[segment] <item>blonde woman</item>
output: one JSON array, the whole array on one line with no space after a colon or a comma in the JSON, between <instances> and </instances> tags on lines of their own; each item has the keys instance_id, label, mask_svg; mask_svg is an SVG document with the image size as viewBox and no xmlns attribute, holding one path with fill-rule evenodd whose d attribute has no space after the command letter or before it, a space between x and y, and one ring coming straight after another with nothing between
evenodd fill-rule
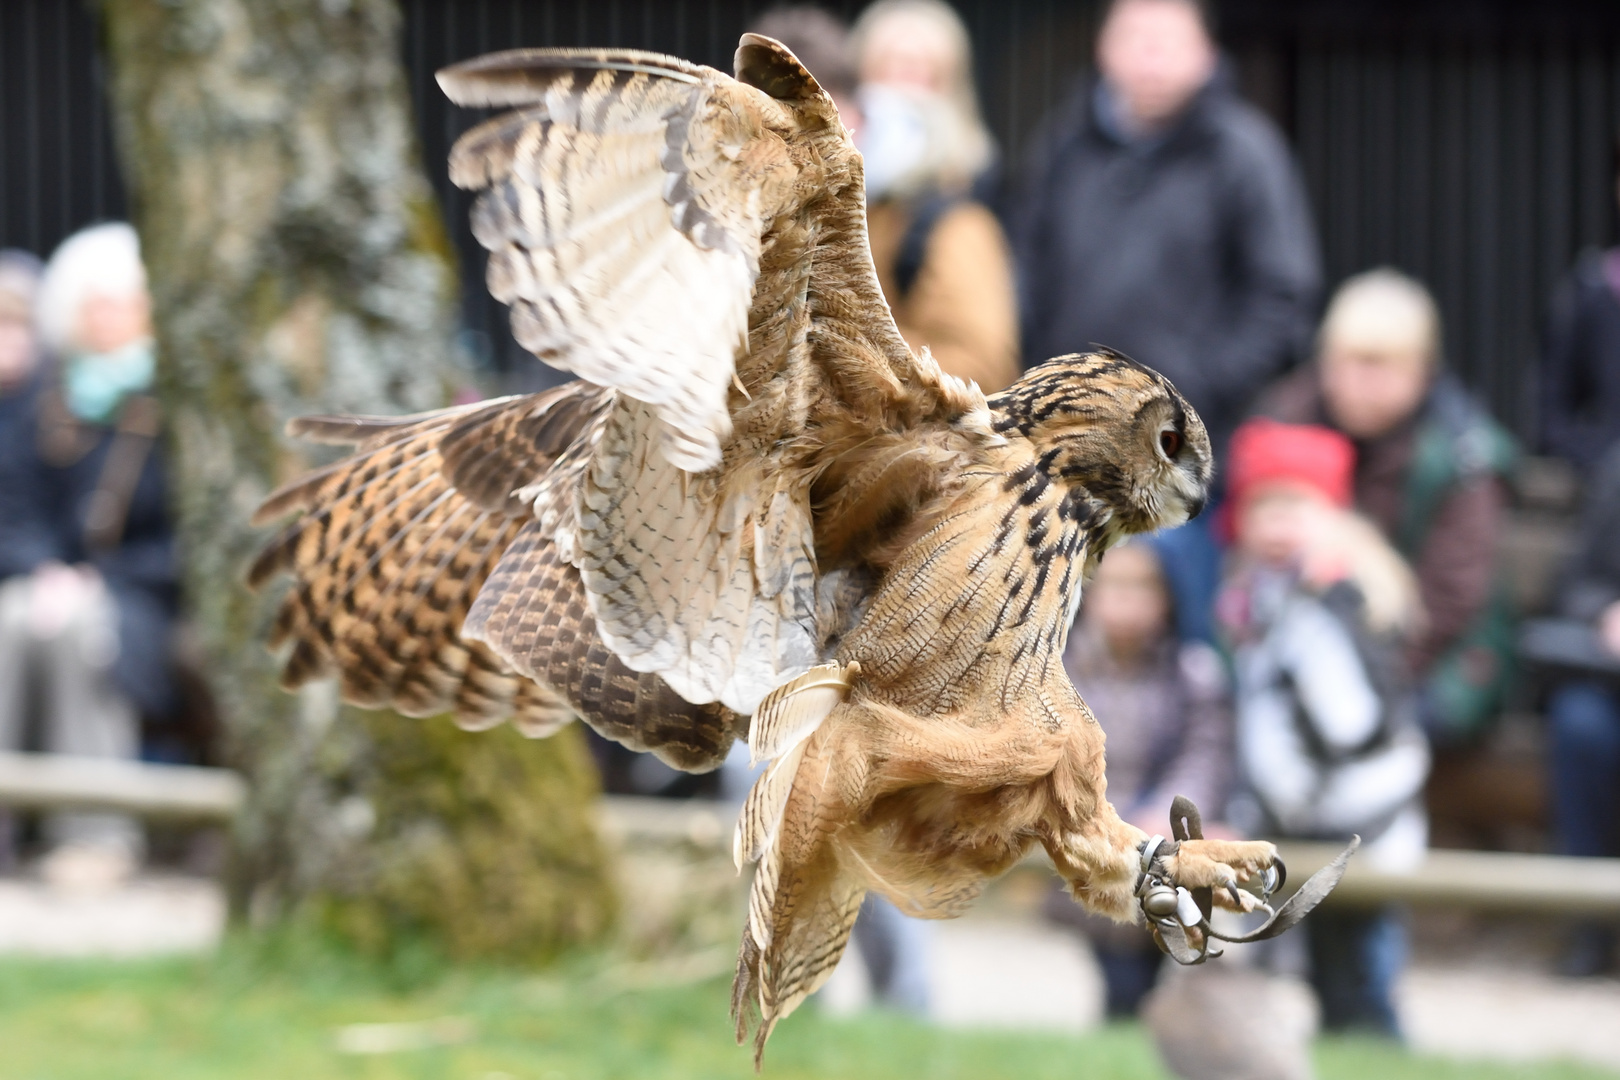
<instances>
[{"instance_id":1,"label":"blonde woman","mask_svg":"<svg viewBox=\"0 0 1620 1080\"><path fill-rule=\"evenodd\" d=\"M1328 426L1355 442L1354 502L1413 567L1427 617L1424 630L1408 642L1406 662L1422 686L1422 721L1432 740L1445 744L1472 739L1496 719L1512 666L1513 616L1499 581L1498 549L1504 526L1507 477L1518 455L1514 441L1444 367L1440 311L1422 282L1383 267L1350 277L1336 289L1320 329L1316 360L1269 390L1258 411L1279 421Z\"/></svg>"},{"instance_id":2,"label":"blonde woman","mask_svg":"<svg viewBox=\"0 0 1620 1080\"><path fill-rule=\"evenodd\" d=\"M971 49L967 31L954 11L940 0L880 0L863 12L851 39L860 81L858 143L865 159L871 247L881 283L903 335L914 348L927 347L947 372L973 380L989 393L1003 388L1019 375L1017 305L1009 245L992 212L971 197L970 186L994 160L994 144L980 117L972 79Z\"/></svg>"}]
</instances>

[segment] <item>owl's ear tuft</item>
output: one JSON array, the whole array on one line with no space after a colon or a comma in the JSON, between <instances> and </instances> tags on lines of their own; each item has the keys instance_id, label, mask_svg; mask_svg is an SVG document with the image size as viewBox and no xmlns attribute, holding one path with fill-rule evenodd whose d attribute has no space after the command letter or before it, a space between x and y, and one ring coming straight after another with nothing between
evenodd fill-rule
<instances>
[{"instance_id":1,"label":"owl's ear tuft","mask_svg":"<svg viewBox=\"0 0 1620 1080\"><path fill-rule=\"evenodd\" d=\"M775 39L748 32L742 36L734 60L735 77L741 82L755 87L775 99L785 101L805 100L822 94L822 90L815 78L786 46Z\"/></svg>"}]
</instances>

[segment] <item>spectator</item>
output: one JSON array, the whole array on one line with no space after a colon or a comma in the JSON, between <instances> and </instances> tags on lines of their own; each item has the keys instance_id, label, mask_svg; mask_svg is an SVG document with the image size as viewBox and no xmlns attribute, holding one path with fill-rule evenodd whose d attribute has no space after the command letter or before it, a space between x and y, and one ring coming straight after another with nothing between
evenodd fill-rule
<instances>
[{"instance_id":1,"label":"spectator","mask_svg":"<svg viewBox=\"0 0 1620 1080\"><path fill-rule=\"evenodd\" d=\"M1547 709L1552 731L1551 763L1554 821L1560 845L1565 854L1581 856L1620 856L1620 685L1611 671L1607 679L1575 680L1556 689ZM1620 535L1620 443L1615 443L1588 494L1588 504L1580 543L1561 587L1560 614L1591 626L1603 653L1620 661L1620 544L1615 538ZM1613 928L1588 923L1577 928L1560 968L1566 975L1581 976L1599 975L1614 965L1615 932Z\"/></svg>"},{"instance_id":2,"label":"spectator","mask_svg":"<svg viewBox=\"0 0 1620 1080\"><path fill-rule=\"evenodd\" d=\"M1233 566L1218 603L1219 618L1235 660L1237 756L1246 794L1232 805L1233 822L1262 835L1339 841L1356 832L1364 838L1363 859L1387 869L1404 869L1421 858L1428 837L1420 796L1430 760L1400 656L1401 641L1418 624L1420 608L1411 571L1371 524L1349 511L1354 450L1346 438L1328 429L1255 420L1243 426L1233 437L1229 465L1229 511L1237 532ZM1394 1037L1400 1033L1390 993L1405 952L1403 930L1392 912L1321 909L1306 922L1314 988L1328 1029L1362 1028Z\"/></svg>"},{"instance_id":3,"label":"spectator","mask_svg":"<svg viewBox=\"0 0 1620 1080\"><path fill-rule=\"evenodd\" d=\"M969 37L957 14L941 0L879 0L863 13L852 34L858 73L861 120L857 140L865 160L870 242L879 280L902 334L913 348L928 347L946 372L977 382L987 393L1000 391L1018 376L1017 306L1010 252L995 215L969 194L972 183L993 162L993 143L979 116L973 85Z\"/></svg>"},{"instance_id":4,"label":"spectator","mask_svg":"<svg viewBox=\"0 0 1620 1080\"><path fill-rule=\"evenodd\" d=\"M1498 588L1496 556L1505 507L1504 478L1516 455L1512 440L1442 367L1441 325L1434 301L1422 284L1392 270L1378 269L1349 279L1335 293L1321 328L1318 363L1288 377L1269 392L1260 408L1265 415L1288 422L1326 425L1349 437L1356 446L1355 506L1374 521L1415 570L1428 623L1408 648L1407 662L1423 686L1423 721L1430 734L1442 742L1465 738L1493 719L1510 672L1512 625L1505 591Z\"/></svg>"},{"instance_id":5,"label":"spectator","mask_svg":"<svg viewBox=\"0 0 1620 1080\"><path fill-rule=\"evenodd\" d=\"M9 509L0 530L0 745L15 749L22 740L29 702L39 702L45 750L84 756L132 758L138 754L140 714L165 715L174 707L168 656L177 590L154 403L148 395L154 364L146 286L135 233L127 225L111 224L88 229L63 242L44 271L36 306L41 343L57 364L43 381L23 438L9 438L0 476ZM43 868L49 880L107 885L133 872L142 840L136 823L121 815L73 812L53 815L47 822L48 853Z\"/></svg>"},{"instance_id":6,"label":"spectator","mask_svg":"<svg viewBox=\"0 0 1620 1080\"><path fill-rule=\"evenodd\" d=\"M1257 111L1237 98L1222 72L1200 0L1113 0L1099 32L1096 59L1101 78L1084 88L1062 113L1050 119L1025 165L1012 228L1022 290L1025 356L1032 362L1087 349L1094 342L1120 349L1167 375L1200 413L1219 447L1264 384L1300 355L1308 339L1320 279L1314 233L1300 180L1279 131Z\"/></svg>"},{"instance_id":7,"label":"spectator","mask_svg":"<svg viewBox=\"0 0 1620 1080\"><path fill-rule=\"evenodd\" d=\"M1220 65L1202 0L1113 0L1106 12L1097 42L1098 79L1083 86L1064 110L1049 118L1026 159L1010 216L1021 289L1024 357L1031 363L1087 349L1095 342L1119 349L1167 374L1200 413L1220 454L1232 429L1263 385L1300 355L1308 339L1319 286L1318 254L1304 190L1281 135L1260 113L1238 99ZM1206 516L1169 535L1165 564L1177 597L1178 631L1183 638L1212 640L1211 606L1219 578L1220 555Z\"/></svg>"},{"instance_id":8,"label":"spectator","mask_svg":"<svg viewBox=\"0 0 1620 1080\"><path fill-rule=\"evenodd\" d=\"M1225 669L1218 654L1206 643L1179 643L1174 636L1171 597L1157 550L1151 541L1135 541L1111 550L1086 588L1083 609L1069 640L1064 661L1070 676L1101 723L1107 737L1107 791L1119 814L1151 834L1165 832L1171 801L1183 794L1215 818L1226 804L1232 761L1231 717ZM1047 909L1055 920L1078 926L1089 936L1104 975L1108 1017L1130 1017L1156 981L1163 955L1141 929L1086 915L1059 889Z\"/></svg>"},{"instance_id":9,"label":"spectator","mask_svg":"<svg viewBox=\"0 0 1620 1080\"><path fill-rule=\"evenodd\" d=\"M1620 247L1592 254L1583 257L1555 294L1546 332L1540 376L1542 443L1545 452L1564 458L1583 469L1597 465L1608 449L1620 443Z\"/></svg>"},{"instance_id":10,"label":"spectator","mask_svg":"<svg viewBox=\"0 0 1620 1080\"><path fill-rule=\"evenodd\" d=\"M5 522L14 520L19 513L16 486L7 482L5 463L25 457L32 428L31 416L38 387L38 353L33 327L33 306L39 272L39 260L29 253L10 249L0 251L0 545L8 539ZM14 866L13 821L9 812L0 808L0 872L9 872Z\"/></svg>"}]
</instances>

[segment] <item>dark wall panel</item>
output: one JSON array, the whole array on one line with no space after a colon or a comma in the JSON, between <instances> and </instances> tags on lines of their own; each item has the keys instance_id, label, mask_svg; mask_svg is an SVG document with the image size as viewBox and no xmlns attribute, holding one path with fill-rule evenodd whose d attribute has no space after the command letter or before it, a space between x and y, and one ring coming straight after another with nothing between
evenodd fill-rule
<instances>
[{"instance_id":1,"label":"dark wall panel","mask_svg":"<svg viewBox=\"0 0 1620 1080\"><path fill-rule=\"evenodd\" d=\"M1446 316L1450 362L1519 430L1533 426L1528 384L1548 293L1581 250L1615 240L1614 150L1620 122L1620 3L1576 0L1357 0L1228 0L1220 5L1223 37L1244 92L1281 123L1295 143L1319 224L1330 282L1374 265L1397 265L1432 283ZM438 66L486 51L519 46L616 44L671 52L726 68L738 35L767 4L746 0L403 0L404 52L425 159L462 257L467 344L515 386L544 378L510 340L503 311L482 290L483 259L466 228L468 199L447 184L444 163L450 144L477 116L449 106L431 80ZM115 169L90 8L67 0L8 0L0 5L0 242L45 253L77 226L128 212ZM1020 160L1040 120L1086 70L1098 4L1057 0L955 0L975 38L981 102L1009 163ZM826 6L852 16L861 0L838 0Z\"/></svg>"},{"instance_id":2,"label":"dark wall panel","mask_svg":"<svg viewBox=\"0 0 1620 1080\"><path fill-rule=\"evenodd\" d=\"M45 255L68 233L95 221L126 216L124 192L116 167L94 21L83 5L65 0L5 0L0 3L0 246L20 247Z\"/></svg>"}]
</instances>

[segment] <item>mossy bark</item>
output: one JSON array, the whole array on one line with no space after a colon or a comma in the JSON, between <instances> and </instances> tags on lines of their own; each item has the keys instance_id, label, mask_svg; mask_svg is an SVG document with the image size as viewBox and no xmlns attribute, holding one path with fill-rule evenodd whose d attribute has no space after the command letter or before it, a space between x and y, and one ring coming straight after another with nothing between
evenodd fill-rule
<instances>
[{"instance_id":1,"label":"mossy bark","mask_svg":"<svg viewBox=\"0 0 1620 1080\"><path fill-rule=\"evenodd\" d=\"M236 909L269 918L316 910L369 945L385 948L403 933L427 932L458 955L530 956L599 930L610 907L602 856L590 820L594 778L575 731L545 743L463 734L443 720L421 722L342 708L328 684L285 695L263 643L277 597L251 595L240 585L242 569L265 535L247 521L266 492L313 462L280 435L286 419L311 412L412 412L442 405L453 382L451 250L415 147L399 48L400 13L394 0L100 0L121 151L152 283L161 355L159 388L166 414L190 616L200 635L229 735L229 755L251 778L252 800L237 825L232 894Z\"/></svg>"}]
</instances>

